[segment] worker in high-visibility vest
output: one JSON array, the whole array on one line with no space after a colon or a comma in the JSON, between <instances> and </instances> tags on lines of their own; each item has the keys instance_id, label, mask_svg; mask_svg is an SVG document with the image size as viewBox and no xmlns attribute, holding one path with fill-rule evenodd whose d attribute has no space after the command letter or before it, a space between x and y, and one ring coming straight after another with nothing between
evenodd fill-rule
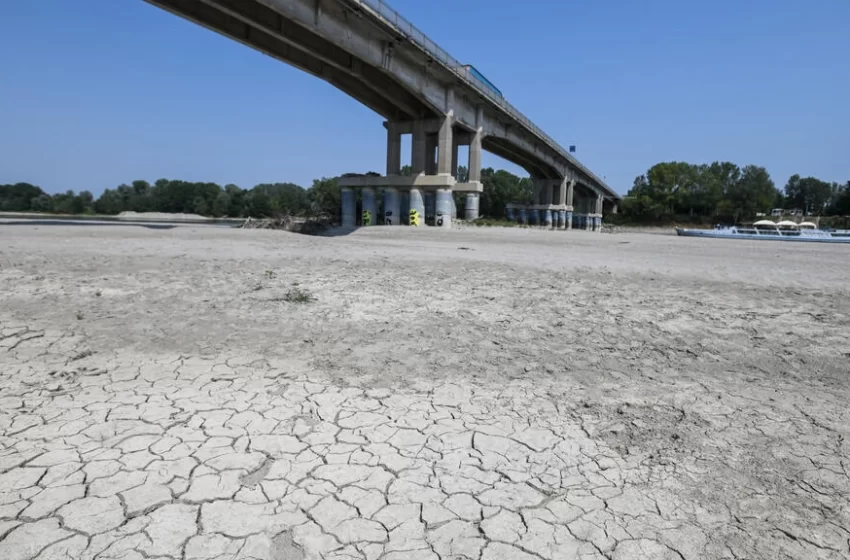
<instances>
[{"instance_id":1,"label":"worker in high-visibility vest","mask_svg":"<svg viewBox=\"0 0 850 560\"><path fill-rule=\"evenodd\" d=\"M368 210L364 210L362 213L362 225L365 226L370 226L371 224L371 212Z\"/></svg>"},{"instance_id":2,"label":"worker in high-visibility vest","mask_svg":"<svg viewBox=\"0 0 850 560\"><path fill-rule=\"evenodd\" d=\"M411 209L409 213L409 225L414 226L420 226L420 217L419 213L417 209Z\"/></svg>"}]
</instances>

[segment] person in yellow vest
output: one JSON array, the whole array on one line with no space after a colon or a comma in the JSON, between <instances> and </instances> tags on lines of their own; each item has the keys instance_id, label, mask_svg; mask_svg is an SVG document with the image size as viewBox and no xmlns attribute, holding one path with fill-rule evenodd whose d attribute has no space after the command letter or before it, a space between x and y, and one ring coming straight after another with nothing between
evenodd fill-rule
<instances>
[{"instance_id":1,"label":"person in yellow vest","mask_svg":"<svg viewBox=\"0 0 850 560\"><path fill-rule=\"evenodd\" d=\"M409 225L414 226L420 226L420 216L418 210L412 208L409 213Z\"/></svg>"},{"instance_id":2,"label":"person in yellow vest","mask_svg":"<svg viewBox=\"0 0 850 560\"><path fill-rule=\"evenodd\" d=\"M365 226L370 226L371 224L371 212L368 210L364 210L362 213L362 225Z\"/></svg>"}]
</instances>

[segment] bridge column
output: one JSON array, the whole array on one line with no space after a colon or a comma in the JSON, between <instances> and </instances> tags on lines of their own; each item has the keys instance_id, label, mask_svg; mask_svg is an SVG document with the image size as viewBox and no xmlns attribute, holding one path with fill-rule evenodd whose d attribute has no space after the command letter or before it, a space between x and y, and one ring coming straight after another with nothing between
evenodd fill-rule
<instances>
[{"instance_id":1,"label":"bridge column","mask_svg":"<svg viewBox=\"0 0 850 560\"><path fill-rule=\"evenodd\" d=\"M384 216L383 225L400 225L400 203L399 190L394 187L388 187L384 189L384 195L383 199L384 203Z\"/></svg>"},{"instance_id":2,"label":"bridge column","mask_svg":"<svg viewBox=\"0 0 850 560\"><path fill-rule=\"evenodd\" d=\"M341 191L342 213L342 227L356 227L356 198L354 190L350 188L342 188Z\"/></svg>"},{"instance_id":3,"label":"bridge column","mask_svg":"<svg viewBox=\"0 0 850 560\"><path fill-rule=\"evenodd\" d=\"M436 199L435 204L436 208L435 217L435 226L446 228L451 228L452 208L453 198L451 188L438 188L436 191Z\"/></svg>"},{"instance_id":4,"label":"bridge column","mask_svg":"<svg viewBox=\"0 0 850 560\"><path fill-rule=\"evenodd\" d=\"M597 231L600 232L602 231L602 220L603 214L604 198L602 195L598 195L596 203L596 218L595 223Z\"/></svg>"},{"instance_id":5,"label":"bridge column","mask_svg":"<svg viewBox=\"0 0 850 560\"><path fill-rule=\"evenodd\" d=\"M419 189L413 188L410 190L409 201L409 211L408 224L417 227L425 226L425 204L422 193Z\"/></svg>"},{"instance_id":6,"label":"bridge column","mask_svg":"<svg viewBox=\"0 0 850 560\"><path fill-rule=\"evenodd\" d=\"M454 149L453 136L453 113L449 111L449 114L442 120L438 134L437 143L437 175L452 175L452 168L453 156Z\"/></svg>"},{"instance_id":7,"label":"bridge column","mask_svg":"<svg viewBox=\"0 0 850 560\"><path fill-rule=\"evenodd\" d=\"M480 202L479 193L467 193L465 198L464 215L465 220L476 220L479 216L479 206Z\"/></svg>"},{"instance_id":8,"label":"bridge column","mask_svg":"<svg viewBox=\"0 0 850 560\"><path fill-rule=\"evenodd\" d=\"M574 188L575 180L570 180L566 182L566 196L565 203L567 207L567 216L566 220L567 224L567 230L573 230L573 210Z\"/></svg>"},{"instance_id":9,"label":"bridge column","mask_svg":"<svg viewBox=\"0 0 850 560\"><path fill-rule=\"evenodd\" d=\"M400 175L401 165L401 135L398 129L398 124L391 122L386 123L387 133L387 157L386 172L387 176L396 175Z\"/></svg>"},{"instance_id":10,"label":"bridge column","mask_svg":"<svg viewBox=\"0 0 850 560\"><path fill-rule=\"evenodd\" d=\"M477 183L481 181L482 152L483 126L484 122L483 107L479 106L476 109L476 128L472 135L469 148L468 157L468 181L471 183Z\"/></svg>"},{"instance_id":11,"label":"bridge column","mask_svg":"<svg viewBox=\"0 0 850 560\"><path fill-rule=\"evenodd\" d=\"M426 150L425 171L425 175L437 175L437 161L435 156L436 154L438 142L438 136L434 134L426 134Z\"/></svg>"},{"instance_id":12,"label":"bridge column","mask_svg":"<svg viewBox=\"0 0 850 560\"><path fill-rule=\"evenodd\" d=\"M418 175L424 173L426 169L426 153L427 135L424 121L418 120L413 123L411 159L411 166L413 175Z\"/></svg>"}]
</instances>

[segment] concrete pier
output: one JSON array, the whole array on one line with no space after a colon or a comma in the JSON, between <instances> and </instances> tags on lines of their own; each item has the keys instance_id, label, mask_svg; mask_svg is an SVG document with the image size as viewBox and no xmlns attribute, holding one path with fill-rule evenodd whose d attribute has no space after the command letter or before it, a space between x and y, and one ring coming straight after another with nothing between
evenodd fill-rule
<instances>
[{"instance_id":1,"label":"concrete pier","mask_svg":"<svg viewBox=\"0 0 850 560\"><path fill-rule=\"evenodd\" d=\"M425 204L422 193L419 189L411 189L409 192L409 203L408 224L415 227L421 227L425 225Z\"/></svg>"},{"instance_id":2,"label":"concrete pier","mask_svg":"<svg viewBox=\"0 0 850 560\"><path fill-rule=\"evenodd\" d=\"M410 196L410 190L401 190L399 194L400 202L399 220L401 225L409 225Z\"/></svg>"},{"instance_id":3,"label":"concrete pier","mask_svg":"<svg viewBox=\"0 0 850 560\"><path fill-rule=\"evenodd\" d=\"M452 206L453 197L451 189L437 189L435 201L436 208L435 217L435 226L446 228L451 228Z\"/></svg>"},{"instance_id":4,"label":"concrete pier","mask_svg":"<svg viewBox=\"0 0 850 560\"><path fill-rule=\"evenodd\" d=\"M552 212L549 208L542 210L543 216L543 226L548 229L551 229L553 225L553 217Z\"/></svg>"},{"instance_id":5,"label":"concrete pier","mask_svg":"<svg viewBox=\"0 0 850 560\"><path fill-rule=\"evenodd\" d=\"M377 206L375 189L370 187L361 188L362 206L361 225L366 226L373 226L377 224L378 217L377 214Z\"/></svg>"},{"instance_id":6,"label":"concrete pier","mask_svg":"<svg viewBox=\"0 0 850 560\"><path fill-rule=\"evenodd\" d=\"M343 188L341 191L342 215L342 227L355 227L357 222L356 211L356 198L354 190L349 188Z\"/></svg>"},{"instance_id":7,"label":"concrete pier","mask_svg":"<svg viewBox=\"0 0 850 560\"><path fill-rule=\"evenodd\" d=\"M424 203L424 223L432 226L435 224L436 204L436 193L432 191L425 191L423 195Z\"/></svg>"},{"instance_id":8,"label":"concrete pier","mask_svg":"<svg viewBox=\"0 0 850 560\"><path fill-rule=\"evenodd\" d=\"M401 225L400 214L400 198L398 188L389 188L384 189L384 214L383 225Z\"/></svg>"},{"instance_id":9,"label":"concrete pier","mask_svg":"<svg viewBox=\"0 0 850 560\"><path fill-rule=\"evenodd\" d=\"M467 193L465 198L464 213L464 219L469 221L478 219L479 215L479 206L480 198L478 193Z\"/></svg>"}]
</instances>

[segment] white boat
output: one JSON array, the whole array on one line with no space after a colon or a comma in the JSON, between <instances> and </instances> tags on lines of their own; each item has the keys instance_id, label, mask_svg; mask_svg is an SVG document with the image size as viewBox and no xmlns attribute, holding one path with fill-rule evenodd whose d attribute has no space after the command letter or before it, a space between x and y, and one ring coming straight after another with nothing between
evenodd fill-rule
<instances>
[{"instance_id":1,"label":"white boat","mask_svg":"<svg viewBox=\"0 0 850 560\"><path fill-rule=\"evenodd\" d=\"M814 223L806 222L799 224L786 220L775 223L769 220L761 220L751 225L720 227L708 230L676 228L677 235L688 237L699 237L733 239L744 239L831 243L850 243L850 231L843 230L837 231L819 230Z\"/></svg>"}]
</instances>

